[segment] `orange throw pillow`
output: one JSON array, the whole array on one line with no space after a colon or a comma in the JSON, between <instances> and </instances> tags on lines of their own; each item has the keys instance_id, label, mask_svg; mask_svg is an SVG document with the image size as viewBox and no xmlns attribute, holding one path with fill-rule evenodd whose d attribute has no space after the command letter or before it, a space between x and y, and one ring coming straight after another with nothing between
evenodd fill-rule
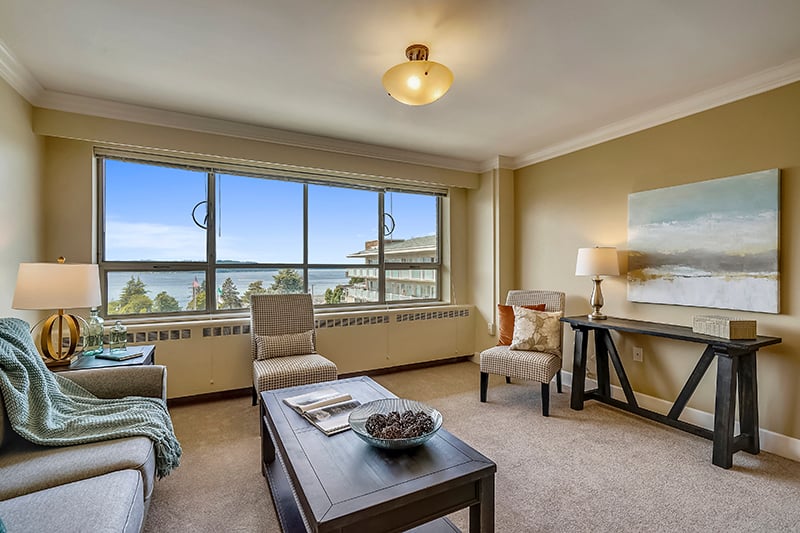
<instances>
[{"instance_id":1,"label":"orange throw pillow","mask_svg":"<svg viewBox=\"0 0 800 533\"><path fill-rule=\"evenodd\" d=\"M508 305L498 304L498 346L506 346L511 344L513 339L515 318L512 305ZM538 304L529 306L521 306L525 308L538 311L545 311L546 304Z\"/></svg>"}]
</instances>

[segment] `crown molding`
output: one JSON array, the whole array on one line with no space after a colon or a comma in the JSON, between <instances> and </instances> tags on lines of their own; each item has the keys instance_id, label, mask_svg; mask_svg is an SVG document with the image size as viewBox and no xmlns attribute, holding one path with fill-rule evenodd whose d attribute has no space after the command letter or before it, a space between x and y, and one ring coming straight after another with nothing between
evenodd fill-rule
<instances>
[{"instance_id":1,"label":"crown molding","mask_svg":"<svg viewBox=\"0 0 800 533\"><path fill-rule=\"evenodd\" d=\"M608 125L593 131L531 153L514 158L513 169L517 169L563 155L682 118L748 97L762 93L800 80L800 58L721 86L701 92L692 96L635 116Z\"/></svg>"},{"instance_id":2,"label":"crown molding","mask_svg":"<svg viewBox=\"0 0 800 533\"><path fill-rule=\"evenodd\" d=\"M398 162L469 172L478 172L481 163L454 158L314 135L171 111L45 90L35 102L38 107L99 117L234 137L285 145Z\"/></svg>"},{"instance_id":3,"label":"crown molding","mask_svg":"<svg viewBox=\"0 0 800 533\"><path fill-rule=\"evenodd\" d=\"M23 65L0 39L0 76L18 93L33 106L100 117L248 139L303 148L314 149L404 163L476 173L480 171L481 163L467 160L319 136L170 111L53 91L45 90L28 69Z\"/></svg>"},{"instance_id":4,"label":"crown molding","mask_svg":"<svg viewBox=\"0 0 800 533\"><path fill-rule=\"evenodd\" d=\"M30 72L29 70L22 65L11 51L1 39L0 41L0 76L18 93L26 100L32 104L39 98L44 89Z\"/></svg>"},{"instance_id":5,"label":"crown molding","mask_svg":"<svg viewBox=\"0 0 800 533\"><path fill-rule=\"evenodd\" d=\"M800 58L655 109L523 155L512 157L499 155L483 161L473 161L290 131L146 107L46 90L24 65L20 63L4 42L0 39L0 76L28 102L38 107L145 124L241 138L303 148L467 172L480 173L499 168L515 170L669 122L792 83L800 80Z\"/></svg>"},{"instance_id":6,"label":"crown molding","mask_svg":"<svg viewBox=\"0 0 800 533\"><path fill-rule=\"evenodd\" d=\"M479 170L482 173L497 169L515 169L516 160L514 157L500 155L487 159L480 163Z\"/></svg>"}]
</instances>

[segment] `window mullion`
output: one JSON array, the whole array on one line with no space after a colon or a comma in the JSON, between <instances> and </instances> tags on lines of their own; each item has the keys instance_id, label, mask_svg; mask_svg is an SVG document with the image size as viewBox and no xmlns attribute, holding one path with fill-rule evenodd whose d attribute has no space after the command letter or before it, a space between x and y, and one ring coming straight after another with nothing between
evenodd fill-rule
<instances>
[{"instance_id":1,"label":"window mullion","mask_svg":"<svg viewBox=\"0 0 800 533\"><path fill-rule=\"evenodd\" d=\"M379 292L378 303L386 303L386 286L385 273L384 250L384 224L385 220L384 203L384 193L380 192L378 195L378 276L378 290Z\"/></svg>"},{"instance_id":2,"label":"window mullion","mask_svg":"<svg viewBox=\"0 0 800 533\"><path fill-rule=\"evenodd\" d=\"M309 293L309 268L308 241L309 237L308 232L309 228L308 189L308 184L304 182L303 187L303 268L304 292Z\"/></svg>"},{"instance_id":3,"label":"window mullion","mask_svg":"<svg viewBox=\"0 0 800 533\"><path fill-rule=\"evenodd\" d=\"M217 303L216 292L216 233L217 223L216 194L217 178L216 174L212 172L208 172L207 177L207 226L206 231L207 245L206 286L206 305L207 311L212 312L216 310Z\"/></svg>"}]
</instances>

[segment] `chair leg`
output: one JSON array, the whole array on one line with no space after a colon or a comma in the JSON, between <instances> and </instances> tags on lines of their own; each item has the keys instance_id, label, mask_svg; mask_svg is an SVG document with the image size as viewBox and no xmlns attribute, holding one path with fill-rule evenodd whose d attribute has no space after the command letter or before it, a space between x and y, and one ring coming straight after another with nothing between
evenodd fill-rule
<instances>
[{"instance_id":1,"label":"chair leg","mask_svg":"<svg viewBox=\"0 0 800 533\"><path fill-rule=\"evenodd\" d=\"M559 370L556 375L557 389L557 393L562 393L562 377L561 370Z\"/></svg>"},{"instance_id":2,"label":"chair leg","mask_svg":"<svg viewBox=\"0 0 800 533\"><path fill-rule=\"evenodd\" d=\"M252 406L258 405L257 404L257 400L258 396L255 387L252 387L251 390L252 402Z\"/></svg>"},{"instance_id":3,"label":"chair leg","mask_svg":"<svg viewBox=\"0 0 800 533\"><path fill-rule=\"evenodd\" d=\"M487 394L489 374L481 371L480 376L480 402L486 403L487 399Z\"/></svg>"},{"instance_id":4,"label":"chair leg","mask_svg":"<svg viewBox=\"0 0 800 533\"><path fill-rule=\"evenodd\" d=\"M511 383L511 379L510 376L506 376L505 379L507 384L510 384Z\"/></svg>"},{"instance_id":5,"label":"chair leg","mask_svg":"<svg viewBox=\"0 0 800 533\"><path fill-rule=\"evenodd\" d=\"M542 407L542 412L543 416L548 417L549 415L549 383L541 383Z\"/></svg>"}]
</instances>

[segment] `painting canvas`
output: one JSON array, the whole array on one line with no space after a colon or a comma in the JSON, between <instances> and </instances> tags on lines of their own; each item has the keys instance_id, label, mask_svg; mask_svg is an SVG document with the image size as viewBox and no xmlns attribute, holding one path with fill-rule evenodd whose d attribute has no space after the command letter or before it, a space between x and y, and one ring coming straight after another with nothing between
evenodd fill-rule
<instances>
[{"instance_id":1,"label":"painting canvas","mask_svg":"<svg viewBox=\"0 0 800 533\"><path fill-rule=\"evenodd\" d=\"M628 230L629 263L628 268L628 301L659 303L773 313L779 313L779 208L780 186L778 168L736 176L630 194L628 200L629 213Z\"/></svg>"}]
</instances>

